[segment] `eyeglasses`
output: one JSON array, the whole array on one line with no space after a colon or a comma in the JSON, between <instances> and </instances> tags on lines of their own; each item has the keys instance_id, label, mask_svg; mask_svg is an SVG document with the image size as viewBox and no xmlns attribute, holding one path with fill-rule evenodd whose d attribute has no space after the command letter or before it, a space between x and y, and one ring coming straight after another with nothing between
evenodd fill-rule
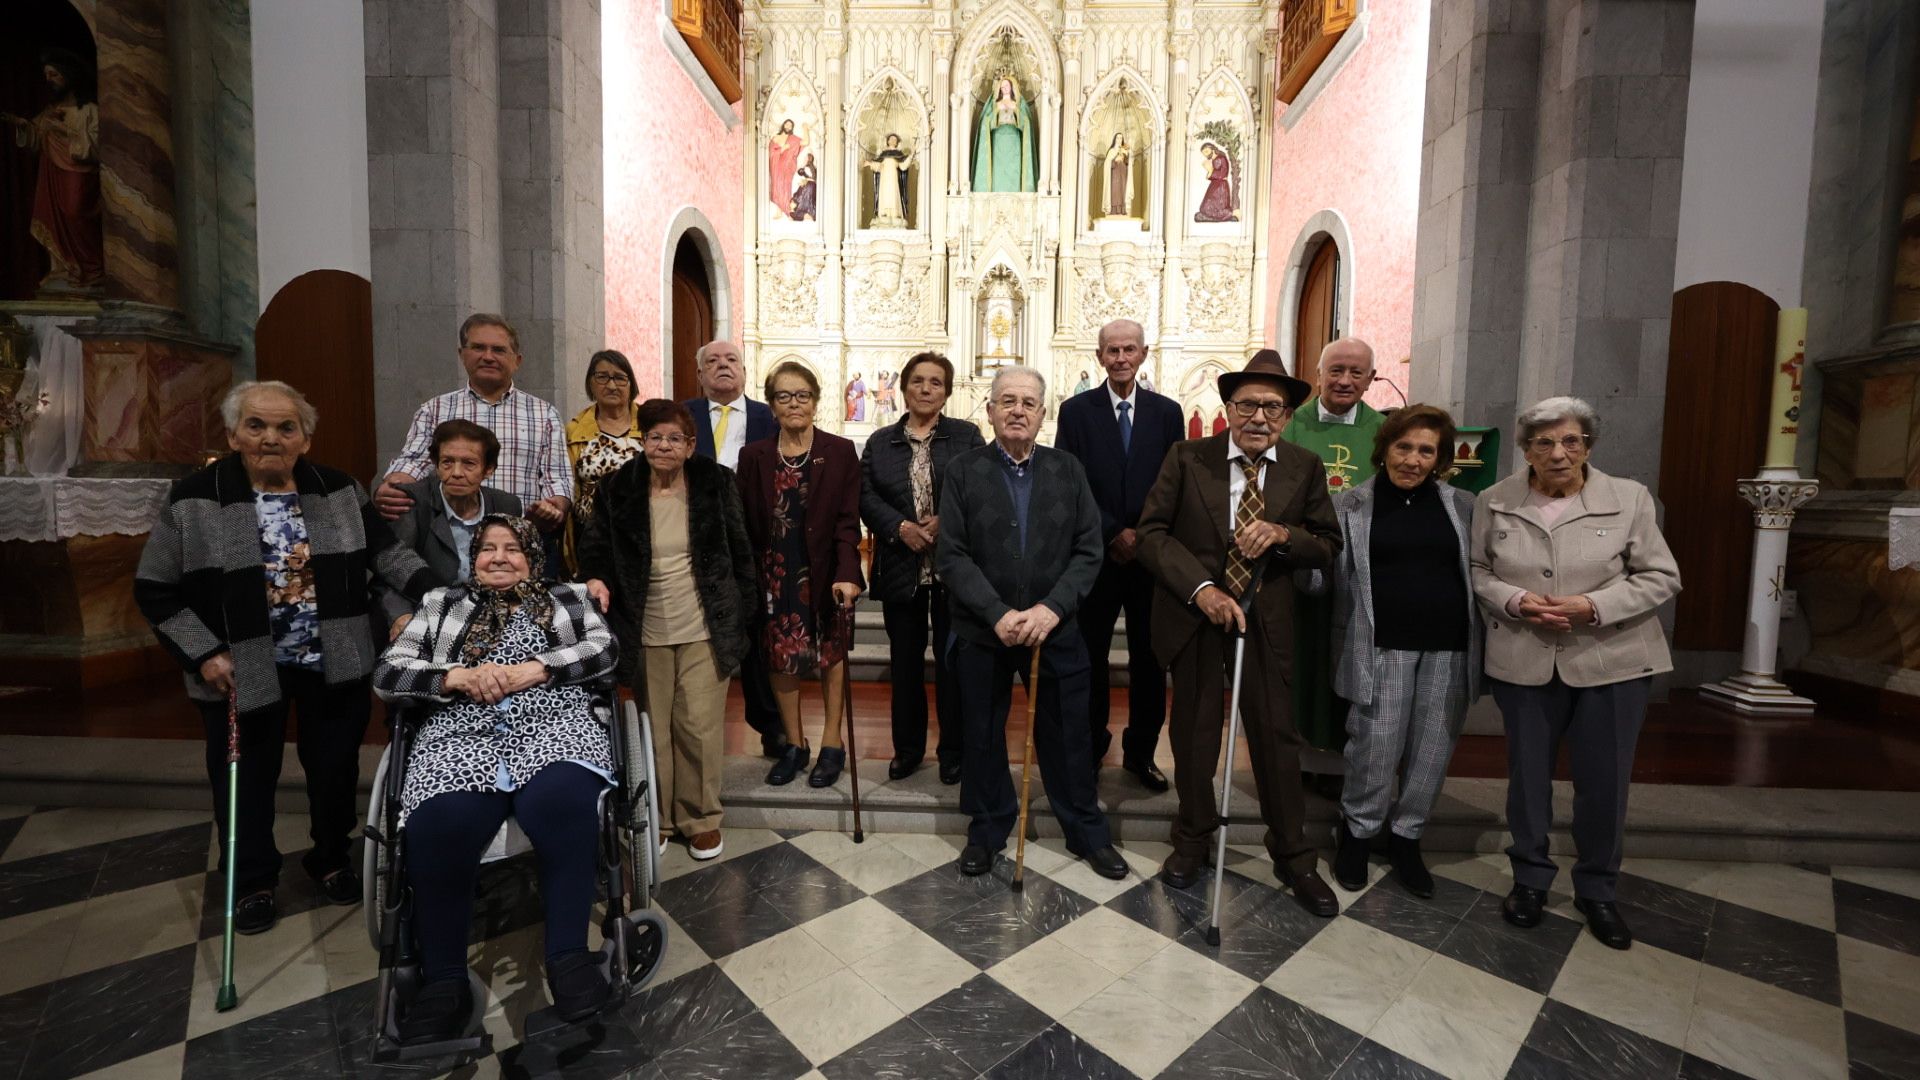
<instances>
[{"instance_id":1,"label":"eyeglasses","mask_svg":"<svg viewBox=\"0 0 1920 1080\"><path fill-rule=\"evenodd\" d=\"M1257 412L1263 413L1267 420L1277 420L1291 411L1291 406L1283 401L1256 401L1234 400L1229 403L1241 418L1251 418Z\"/></svg>"},{"instance_id":2,"label":"eyeglasses","mask_svg":"<svg viewBox=\"0 0 1920 1080\"><path fill-rule=\"evenodd\" d=\"M658 447L663 446L677 448L693 442L691 438L681 433L665 433L653 432L643 436L643 444L649 447Z\"/></svg>"},{"instance_id":3,"label":"eyeglasses","mask_svg":"<svg viewBox=\"0 0 1920 1080\"><path fill-rule=\"evenodd\" d=\"M1557 447L1569 454L1575 454L1583 451L1590 445L1591 435L1583 434L1568 434L1557 439L1545 436L1536 437L1525 440L1525 444L1529 452L1542 455L1549 454Z\"/></svg>"},{"instance_id":4,"label":"eyeglasses","mask_svg":"<svg viewBox=\"0 0 1920 1080\"><path fill-rule=\"evenodd\" d=\"M816 396L812 391L803 390L776 391L770 396L773 402L780 405L793 404L805 405L812 403Z\"/></svg>"},{"instance_id":5,"label":"eyeglasses","mask_svg":"<svg viewBox=\"0 0 1920 1080\"><path fill-rule=\"evenodd\" d=\"M600 372L592 375L590 380L598 384L610 386L624 386L629 384L630 380L623 374L612 372Z\"/></svg>"}]
</instances>

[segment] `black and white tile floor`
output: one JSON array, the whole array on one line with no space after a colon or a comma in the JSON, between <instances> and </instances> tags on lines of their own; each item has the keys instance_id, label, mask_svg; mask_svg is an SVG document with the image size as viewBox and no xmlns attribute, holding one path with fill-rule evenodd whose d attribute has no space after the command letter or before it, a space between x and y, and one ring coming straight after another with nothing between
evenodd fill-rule
<instances>
[{"instance_id":1,"label":"black and white tile floor","mask_svg":"<svg viewBox=\"0 0 1920 1080\"><path fill-rule=\"evenodd\" d=\"M537 899L524 864L489 867L472 959L492 989L493 1054L454 1075L681 1078L1260 1077L1920 1077L1920 871L1629 860L1621 898L1641 941L1621 954L1584 935L1565 893L1538 930L1514 931L1497 914L1508 879L1500 856L1436 856L1440 892L1421 902L1386 880L1353 898L1336 920L1309 919L1276 889L1264 857L1236 850L1228 876L1224 948L1208 949L1196 928L1205 901L1152 880L1164 846L1133 843L1125 853L1139 876L1110 883L1048 842L1030 848L1027 890L1010 894L1007 873L967 880L954 869L958 837L873 833L858 847L843 833L731 830L722 861L696 866L676 847L657 901L673 921L669 958L658 980L604 1024L552 1043L518 1045L524 1015L543 1004ZM220 922L208 909L208 814L0 807L0 1077L318 1077L378 1075L367 1059L375 970L360 910L322 906L290 858L277 928L239 943L241 1008L214 1012ZM287 814L278 825L283 851L302 849L305 819Z\"/></svg>"}]
</instances>

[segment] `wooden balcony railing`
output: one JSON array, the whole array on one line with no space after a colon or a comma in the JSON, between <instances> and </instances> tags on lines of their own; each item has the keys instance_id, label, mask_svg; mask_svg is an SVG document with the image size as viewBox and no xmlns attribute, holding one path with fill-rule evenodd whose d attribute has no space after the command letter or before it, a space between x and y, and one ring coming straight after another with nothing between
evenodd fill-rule
<instances>
[{"instance_id":1,"label":"wooden balcony railing","mask_svg":"<svg viewBox=\"0 0 1920 1080\"><path fill-rule=\"evenodd\" d=\"M671 0L672 22L715 85L729 103L737 103L742 95L740 37L741 0Z\"/></svg>"},{"instance_id":2,"label":"wooden balcony railing","mask_svg":"<svg viewBox=\"0 0 1920 1080\"><path fill-rule=\"evenodd\" d=\"M1284 0L1282 12L1281 43L1279 62L1278 99L1289 104L1306 84L1356 17L1358 0Z\"/></svg>"}]
</instances>

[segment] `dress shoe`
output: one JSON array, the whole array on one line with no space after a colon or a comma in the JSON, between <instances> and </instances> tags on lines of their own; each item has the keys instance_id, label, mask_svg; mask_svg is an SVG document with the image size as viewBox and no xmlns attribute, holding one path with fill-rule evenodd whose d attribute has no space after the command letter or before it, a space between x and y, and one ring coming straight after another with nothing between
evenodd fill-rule
<instances>
[{"instance_id":1,"label":"dress shoe","mask_svg":"<svg viewBox=\"0 0 1920 1080\"><path fill-rule=\"evenodd\" d=\"M1339 913L1338 902L1332 890L1314 869L1301 873L1289 873L1282 871L1277 875L1303 909L1314 916L1331 919Z\"/></svg>"},{"instance_id":2,"label":"dress shoe","mask_svg":"<svg viewBox=\"0 0 1920 1080\"><path fill-rule=\"evenodd\" d=\"M1588 928L1599 941L1613 949L1624 950L1630 947L1633 939L1631 931L1613 902L1582 899L1576 899L1575 907L1586 916Z\"/></svg>"},{"instance_id":3,"label":"dress shoe","mask_svg":"<svg viewBox=\"0 0 1920 1080\"><path fill-rule=\"evenodd\" d=\"M762 737L763 756L772 760L778 760L791 744L787 736L782 732L778 732L772 735Z\"/></svg>"},{"instance_id":4,"label":"dress shoe","mask_svg":"<svg viewBox=\"0 0 1920 1080\"><path fill-rule=\"evenodd\" d=\"M342 868L317 879L316 883L319 891L331 904L341 906L351 906L360 904L363 899L362 880L352 868Z\"/></svg>"},{"instance_id":5,"label":"dress shoe","mask_svg":"<svg viewBox=\"0 0 1920 1080\"><path fill-rule=\"evenodd\" d=\"M888 780L900 780L911 776L918 768L922 761L922 755L915 755L911 757L896 757L890 760L888 768Z\"/></svg>"},{"instance_id":6,"label":"dress shoe","mask_svg":"<svg viewBox=\"0 0 1920 1080\"><path fill-rule=\"evenodd\" d=\"M1123 769L1137 778L1146 789L1155 793L1167 792L1171 786L1166 776L1153 762L1130 759L1123 762Z\"/></svg>"},{"instance_id":7,"label":"dress shoe","mask_svg":"<svg viewBox=\"0 0 1920 1080\"><path fill-rule=\"evenodd\" d=\"M957 758L950 760L942 759L939 764L939 778L942 784L950 786L960 784L963 767L963 761Z\"/></svg>"},{"instance_id":8,"label":"dress shoe","mask_svg":"<svg viewBox=\"0 0 1920 1080\"><path fill-rule=\"evenodd\" d=\"M1520 928L1533 928L1541 921L1546 892L1515 883L1502 904L1502 917L1509 923Z\"/></svg>"},{"instance_id":9,"label":"dress shoe","mask_svg":"<svg viewBox=\"0 0 1920 1080\"><path fill-rule=\"evenodd\" d=\"M464 974L458 977L431 982L420 988L402 1010L398 1024L399 1041L405 1046L448 1041L459 1038L465 1033L472 1008L472 1000L469 980Z\"/></svg>"},{"instance_id":10,"label":"dress shoe","mask_svg":"<svg viewBox=\"0 0 1920 1080\"><path fill-rule=\"evenodd\" d=\"M1186 890L1195 885L1202 877L1206 864L1204 858L1199 856L1187 856L1175 851L1164 862L1161 871L1161 879L1169 886L1178 890Z\"/></svg>"},{"instance_id":11,"label":"dress shoe","mask_svg":"<svg viewBox=\"0 0 1920 1080\"><path fill-rule=\"evenodd\" d=\"M994 861L994 853L983 846L970 843L964 847L959 860L959 867L962 873L968 876L982 876L990 871Z\"/></svg>"},{"instance_id":12,"label":"dress shoe","mask_svg":"<svg viewBox=\"0 0 1920 1080\"><path fill-rule=\"evenodd\" d=\"M808 781L809 786L815 788L824 788L832 786L838 780L846 761L846 751L840 747L823 747L809 776Z\"/></svg>"},{"instance_id":13,"label":"dress shoe","mask_svg":"<svg viewBox=\"0 0 1920 1080\"><path fill-rule=\"evenodd\" d=\"M1337 848L1333 864L1333 873L1336 880L1343 889L1352 892L1362 891L1367 885L1369 851L1367 840L1355 836L1343 814L1337 823Z\"/></svg>"},{"instance_id":14,"label":"dress shoe","mask_svg":"<svg viewBox=\"0 0 1920 1080\"><path fill-rule=\"evenodd\" d=\"M576 1022L596 1014L607 1003L611 989L605 973L600 966L601 957L598 952L584 950L547 961L546 975L555 1010L564 1021Z\"/></svg>"},{"instance_id":15,"label":"dress shoe","mask_svg":"<svg viewBox=\"0 0 1920 1080\"><path fill-rule=\"evenodd\" d=\"M1397 834L1389 834L1389 862L1398 881L1407 891L1420 898L1431 898L1435 891L1435 882L1423 860L1418 839L1402 837Z\"/></svg>"},{"instance_id":16,"label":"dress shoe","mask_svg":"<svg viewBox=\"0 0 1920 1080\"><path fill-rule=\"evenodd\" d=\"M234 927L236 932L243 935L252 935L262 933L272 928L277 923L277 907L273 890L260 890L243 897L235 904Z\"/></svg>"},{"instance_id":17,"label":"dress shoe","mask_svg":"<svg viewBox=\"0 0 1920 1080\"><path fill-rule=\"evenodd\" d=\"M766 779L767 784L773 786L782 786L790 783L807 764L810 756L808 748L804 745L789 743L768 773Z\"/></svg>"},{"instance_id":18,"label":"dress shoe","mask_svg":"<svg viewBox=\"0 0 1920 1080\"><path fill-rule=\"evenodd\" d=\"M1124 879L1129 873L1129 866L1122 857L1110 844L1089 852L1072 852L1085 860L1094 871L1102 877L1114 880Z\"/></svg>"}]
</instances>

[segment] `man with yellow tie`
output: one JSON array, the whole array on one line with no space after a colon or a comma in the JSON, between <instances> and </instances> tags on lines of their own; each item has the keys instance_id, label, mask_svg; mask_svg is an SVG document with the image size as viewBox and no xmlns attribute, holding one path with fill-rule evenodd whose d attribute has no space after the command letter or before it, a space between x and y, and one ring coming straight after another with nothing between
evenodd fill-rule
<instances>
[{"instance_id":1,"label":"man with yellow tie","mask_svg":"<svg viewBox=\"0 0 1920 1080\"><path fill-rule=\"evenodd\" d=\"M735 470L742 448L749 442L772 437L777 429L769 405L746 397L744 363L739 347L730 341L718 340L702 345L695 353L697 374L703 396L683 402L695 422L696 453ZM771 759L783 754L788 742L760 650L751 648L742 662L741 675L746 721L761 737L764 753ZM750 640L758 640L758 628L750 628Z\"/></svg>"}]
</instances>

